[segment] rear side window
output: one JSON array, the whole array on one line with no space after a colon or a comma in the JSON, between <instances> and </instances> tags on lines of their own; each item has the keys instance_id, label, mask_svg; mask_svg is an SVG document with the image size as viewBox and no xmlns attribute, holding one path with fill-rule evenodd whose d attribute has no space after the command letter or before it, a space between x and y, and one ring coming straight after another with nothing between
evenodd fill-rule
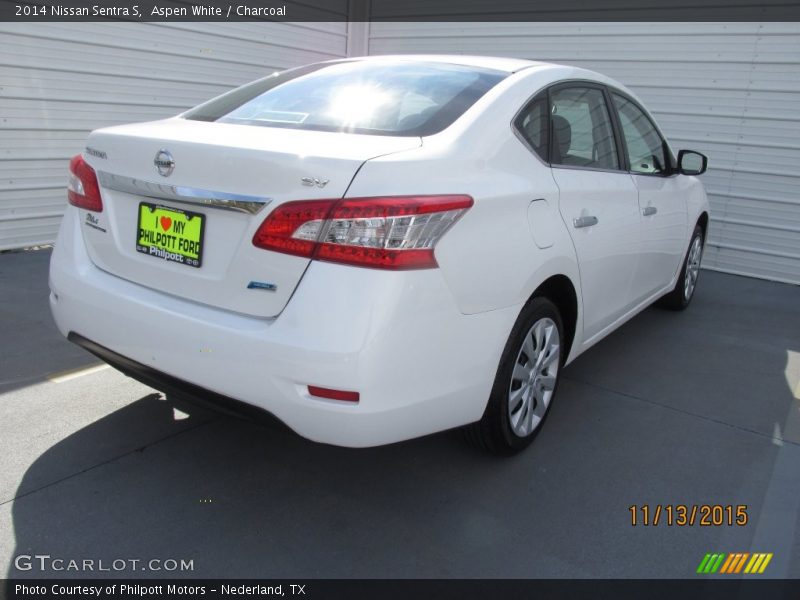
<instances>
[{"instance_id":1,"label":"rear side window","mask_svg":"<svg viewBox=\"0 0 800 600\"><path fill-rule=\"evenodd\" d=\"M507 76L505 72L452 64L408 61L377 62L365 61L351 61L338 63L313 65L276 74L233 91L183 114L186 119L275 127L381 135L414 136L432 135L448 127L489 90Z\"/></svg>"},{"instance_id":2,"label":"rear side window","mask_svg":"<svg viewBox=\"0 0 800 600\"><path fill-rule=\"evenodd\" d=\"M551 91L551 164L610 170L619 170L619 163L611 121L603 92L599 88L587 87L568 87Z\"/></svg>"},{"instance_id":3,"label":"rear side window","mask_svg":"<svg viewBox=\"0 0 800 600\"><path fill-rule=\"evenodd\" d=\"M515 127L522 137L536 154L545 162L549 162L549 118L547 94L543 93L532 100L520 113L515 121Z\"/></svg>"}]
</instances>

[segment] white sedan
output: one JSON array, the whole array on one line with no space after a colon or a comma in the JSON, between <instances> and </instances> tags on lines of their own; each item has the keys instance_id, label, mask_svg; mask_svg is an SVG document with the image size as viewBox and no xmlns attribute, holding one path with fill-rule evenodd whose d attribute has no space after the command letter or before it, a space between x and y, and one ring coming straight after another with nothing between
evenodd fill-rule
<instances>
[{"instance_id":1,"label":"white sedan","mask_svg":"<svg viewBox=\"0 0 800 600\"><path fill-rule=\"evenodd\" d=\"M69 203L50 262L50 304L61 333L130 376L171 394L252 405L269 412L307 439L357 448L385 444L460 426L476 444L496 453L513 453L527 446L540 430L565 365L657 299L676 310L687 307L695 289L709 216L706 194L697 177L708 165L704 155L683 149L676 156L653 119L634 94L610 78L580 68L513 59L455 56L394 56L324 62L276 73L166 120L98 129L70 164Z\"/></svg>"}]
</instances>

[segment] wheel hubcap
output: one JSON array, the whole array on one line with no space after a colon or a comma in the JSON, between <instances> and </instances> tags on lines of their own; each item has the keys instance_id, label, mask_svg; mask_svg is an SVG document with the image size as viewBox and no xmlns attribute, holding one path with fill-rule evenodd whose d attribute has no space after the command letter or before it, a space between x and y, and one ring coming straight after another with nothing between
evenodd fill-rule
<instances>
[{"instance_id":1,"label":"wheel hubcap","mask_svg":"<svg viewBox=\"0 0 800 600\"><path fill-rule=\"evenodd\" d=\"M542 318L535 322L526 335L517 356L511 378L508 396L508 415L512 430L518 437L525 437L534 431L541 421L552 397L560 364L560 339L557 326L554 321L548 318Z\"/></svg>"},{"instance_id":2,"label":"wheel hubcap","mask_svg":"<svg viewBox=\"0 0 800 600\"><path fill-rule=\"evenodd\" d=\"M693 241L688 254L685 276L684 289L684 296L686 300L690 299L694 291L699 273L702 251L702 243L700 237L696 237Z\"/></svg>"}]
</instances>

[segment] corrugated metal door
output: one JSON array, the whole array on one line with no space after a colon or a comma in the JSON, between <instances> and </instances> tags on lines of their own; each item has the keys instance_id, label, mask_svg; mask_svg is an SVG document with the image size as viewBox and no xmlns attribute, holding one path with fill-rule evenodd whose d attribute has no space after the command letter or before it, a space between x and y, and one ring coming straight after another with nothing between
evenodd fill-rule
<instances>
[{"instance_id":1,"label":"corrugated metal door","mask_svg":"<svg viewBox=\"0 0 800 600\"><path fill-rule=\"evenodd\" d=\"M108 125L167 117L236 86L279 69L346 56L346 22L286 24L276 23L50 23L0 24L0 212L0 250L53 242L64 207L68 158L82 150L88 131Z\"/></svg>"},{"instance_id":2,"label":"corrugated metal door","mask_svg":"<svg viewBox=\"0 0 800 600\"><path fill-rule=\"evenodd\" d=\"M374 23L370 25L368 45L370 54L413 53L453 53L510 56L576 65L605 73L631 87L653 112L675 148L693 148L709 155L711 168L703 178L712 206L712 219L704 267L800 284L800 78L800 23Z\"/></svg>"}]
</instances>

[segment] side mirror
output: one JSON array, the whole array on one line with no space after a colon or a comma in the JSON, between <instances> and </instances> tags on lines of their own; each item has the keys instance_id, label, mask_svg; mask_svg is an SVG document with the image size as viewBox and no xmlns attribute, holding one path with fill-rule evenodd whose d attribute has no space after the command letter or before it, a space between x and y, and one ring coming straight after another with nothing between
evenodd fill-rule
<instances>
[{"instance_id":1,"label":"side mirror","mask_svg":"<svg viewBox=\"0 0 800 600\"><path fill-rule=\"evenodd\" d=\"M692 176L700 175L707 170L708 158L704 155L698 152L690 150L680 150L677 157L678 171L682 174Z\"/></svg>"}]
</instances>

